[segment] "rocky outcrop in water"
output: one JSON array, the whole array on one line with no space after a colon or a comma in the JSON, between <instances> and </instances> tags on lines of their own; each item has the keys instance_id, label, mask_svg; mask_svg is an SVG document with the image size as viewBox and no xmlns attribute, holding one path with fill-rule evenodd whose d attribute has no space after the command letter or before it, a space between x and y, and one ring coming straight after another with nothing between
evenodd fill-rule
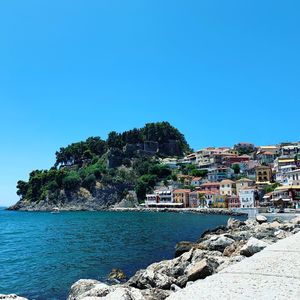
<instances>
[{"instance_id":1,"label":"rocky outcrop in water","mask_svg":"<svg viewBox=\"0 0 300 300\"><path fill-rule=\"evenodd\" d=\"M100 210L107 209L112 206L120 202L120 199L122 199L122 191L124 190L124 186L114 185L116 186L103 187L99 187L95 189L93 193L84 188L80 188L77 192L68 192L64 190L61 190L58 197L54 201L47 198L38 202L32 202L24 200L19 201L13 206L9 208L10 210L33 211L51 211L54 207L58 207L61 210L73 211L88 210ZM132 200L136 202L136 199Z\"/></svg>"},{"instance_id":2,"label":"rocky outcrop in water","mask_svg":"<svg viewBox=\"0 0 300 300\"><path fill-rule=\"evenodd\" d=\"M272 222L266 222L260 223L255 220L248 220L244 222L230 218L226 226L205 232L196 243L181 242L177 245L176 252L176 258L151 264L146 269L140 270L124 284L111 286L105 284L98 281L90 280L80 280L73 285L68 300L108 299L139 300L146 299L148 300L165 299L171 294L193 283L194 281L203 279L222 270L227 267L251 256L265 248L267 246L277 241L300 231L300 219L299 217L289 221L284 221L276 220Z\"/></svg>"}]
</instances>

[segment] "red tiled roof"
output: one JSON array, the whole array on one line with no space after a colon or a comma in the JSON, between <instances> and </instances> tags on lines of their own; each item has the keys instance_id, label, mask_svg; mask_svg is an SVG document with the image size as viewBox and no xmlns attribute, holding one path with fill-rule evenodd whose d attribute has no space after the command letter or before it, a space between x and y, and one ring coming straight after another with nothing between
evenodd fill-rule
<instances>
[{"instance_id":1,"label":"red tiled roof","mask_svg":"<svg viewBox=\"0 0 300 300\"><path fill-rule=\"evenodd\" d=\"M220 183L218 182L208 182L204 183L200 186L213 186L218 185L219 187Z\"/></svg>"},{"instance_id":2,"label":"red tiled roof","mask_svg":"<svg viewBox=\"0 0 300 300\"><path fill-rule=\"evenodd\" d=\"M186 193L184 192L188 193L192 191L189 189L177 189L172 192L174 193Z\"/></svg>"}]
</instances>

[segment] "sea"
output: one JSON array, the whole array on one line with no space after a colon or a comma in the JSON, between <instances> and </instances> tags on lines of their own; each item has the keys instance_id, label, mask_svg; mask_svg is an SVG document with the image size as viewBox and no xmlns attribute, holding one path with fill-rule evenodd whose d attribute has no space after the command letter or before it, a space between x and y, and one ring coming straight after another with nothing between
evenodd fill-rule
<instances>
[{"instance_id":1,"label":"sea","mask_svg":"<svg viewBox=\"0 0 300 300\"><path fill-rule=\"evenodd\" d=\"M80 279L93 279L105 281L110 271L114 268L123 269L129 278L138 270L145 267L154 262L173 258L176 243L183 240L196 241L205 230L214 228L220 225L225 225L229 217L224 215L204 215L188 213L144 212L63 212L52 214L48 212L29 212L7 211L0 208L0 294L7 294L14 293L32 299L42 300L47 299L66 299L68 295L71 285Z\"/></svg>"}]
</instances>

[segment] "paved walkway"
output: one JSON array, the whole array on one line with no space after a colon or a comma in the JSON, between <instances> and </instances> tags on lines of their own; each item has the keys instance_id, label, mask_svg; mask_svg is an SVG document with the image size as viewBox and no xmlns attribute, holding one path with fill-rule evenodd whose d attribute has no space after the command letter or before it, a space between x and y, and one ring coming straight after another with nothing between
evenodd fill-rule
<instances>
[{"instance_id":1,"label":"paved walkway","mask_svg":"<svg viewBox=\"0 0 300 300\"><path fill-rule=\"evenodd\" d=\"M219 300L243 300L245 299L258 300L262 299L267 300L286 300L300 300L300 233L296 234L269 246L259 253L236 264L225 269L219 273L209 277L203 280L199 280L193 284L167 298L169 300L190 300L194 299Z\"/></svg>"}]
</instances>

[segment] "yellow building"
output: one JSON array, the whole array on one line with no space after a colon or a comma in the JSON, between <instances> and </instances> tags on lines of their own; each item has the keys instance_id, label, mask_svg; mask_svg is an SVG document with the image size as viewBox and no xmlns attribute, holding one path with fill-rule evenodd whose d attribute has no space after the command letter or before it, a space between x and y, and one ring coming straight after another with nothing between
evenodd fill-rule
<instances>
[{"instance_id":1,"label":"yellow building","mask_svg":"<svg viewBox=\"0 0 300 300\"><path fill-rule=\"evenodd\" d=\"M215 208L226 208L228 207L228 203L227 198L229 196L223 195L215 194L217 195L213 195L212 200L212 207Z\"/></svg>"},{"instance_id":2,"label":"yellow building","mask_svg":"<svg viewBox=\"0 0 300 300\"><path fill-rule=\"evenodd\" d=\"M257 167L256 168L256 183L259 184L269 184L272 180L272 171L270 167L268 166L259 166Z\"/></svg>"},{"instance_id":3,"label":"yellow building","mask_svg":"<svg viewBox=\"0 0 300 300\"><path fill-rule=\"evenodd\" d=\"M189 193L192 191L189 189L177 189L173 191L173 201L176 203L182 203L184 207L188 207L189 205Z\"/></svg>"}]
</instances>

